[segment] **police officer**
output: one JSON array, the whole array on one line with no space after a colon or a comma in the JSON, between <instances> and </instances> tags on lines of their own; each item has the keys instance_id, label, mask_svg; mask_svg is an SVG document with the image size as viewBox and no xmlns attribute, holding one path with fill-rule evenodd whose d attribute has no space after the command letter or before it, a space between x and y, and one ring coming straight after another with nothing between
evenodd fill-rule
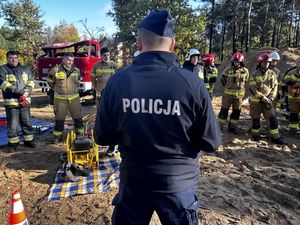
<instances>
[{"instance_id":1,"label":"police officer","mask_svg":"<svg viewBox=\"0 0 300 225\"><path fill-rule=\"evenodd\" d=\"M204 54L203 56L202 54L201 60L203 61L204 65L204 80L207 90L208 91L211 98L213 97L213 91L215 83L217 79L218 73L218 71L214 63L214 54Z\"/></svg>"},{"instance_id":2,"label":"police officer","mask_svg":"<svg viewBox=\"0 0 300 225\"><path fill-rule=\"evenodd\" d=\"M221 130L227 122L228 112L232 104L232 111L229 122L228 127L230 132L237 134L237 125L240 115L242 105L245 94L245 90L246 82L249 78L249 74L248 70L244 65L244 57L242 53L238 52L232 55L231 60L231 68L227 69L222 76L221 82L225 89L224 92L224 96L222 99L222 106L219 115L219 119Z\"/></svg>"},{"instance_id":3,"label":"police officer","mask_svg":"<svg viewBox=\"0 0 300 225\"><path fill-rule=\"evenodd\" d=\"M16 150L19 143L19 138L18 134L19 124L21 127L24 139L24 144L26 147L35 148L36 146L33 140L33 130L31 122L30 113L30 95L34 87L34 81L32 73L28 67L20 65L19 60L19 53L15 51L8 51L6 54L7 64L0 66L0 86L2 90L3 95L3 99L8 125L8 146L9 150Z\"/></svg>"},{"instance_id":4,"label":"police officer","mask_svg":"<svg viewBox=\"0 0 300 225\"><path fill-rule=\"evenodd\" d=\"M288 89L288 101L290 113L289 118L289 130L291 134L295 134L297 133L299 129L298 125L299 125L300 102L300 59L299 57L296 61L296 68L290 70L284 78L283 82L287 85Z\"/></svg>"},{"instance_id":5,"label":"police officer","mask_svg":"<svg viewBox=\"0 0 300 225\"><path fill-rule=\"evenodd\" d=\"M47 80L50 87L54 92L54 106L53 106L55 117L55 124L53 134L53 143L61 142L63 139L64 123L66 116L69 111L73 120L75 129L76 135L82 136L84 132L84 126L82 118L80 99L78 89L80 82L80 73L79 69L75 67L74 62L74 55L71 53L65 53L61 64L58 65L51 69L48 75Z\"/></svg>"},{"instance_id":6,"label":"police officer","mask_svg":"<svg viewBox=\"0 0 300 225\"><path fill-rule=\"evenodd\" d=\"M109 47L104 47L100 50L102 61L98 62L93 66L91 76L91 80L96 92L96 104L98 105L101 94L106 85L107 82L110 76L116 72L118 68L116 64L110 60L110 52L108 48ZM106 152L109 156L113 156L115 152L115 148L116 149L114 145L111 145L107 150L107 152Z\"/></svg>"},{"instance_id":7,"label":"police officer","mask_svg":"<svg viewBox=\"0 0 300 225\"><path fill-rule=\"evenodd\" d=\"M274 106L272 103L276 97L278 84L276 75L273 71L269 69L269 65L272 60L268 53L263 53L257 60L257 69L250 77L249 87L250 91L250 115L252 119L252 126L251 133L254 140L257 141L260 136L260 115L262 114L267 122L270 136L272 142L276 144L285 144L280 137L278 127L278 123Z\"/></svg>"},{"instance_id":8,"label":"police officer","mask_svg":"<svg viewBox=\"0 0 300 225\"><path fill-rule=\"evenodd\" d=\"M192 48L193 49L190 49L187 57L186 60L183 65L183 68L187 69L192 72L196 75L201 79L204 79L203 68L204 67L200 64L199 63L200 52L196 49Z\"/></svg>"},{"instance_id":9,"label":"police officer","mask_svg":"<svg viewBox=\"0 0 300 225\"><path fill-rule=\"evenodd\" d=\"M154 211L156 211L163 224L181 225L190 224L198 224L196 211L199 206L198 200L195 196L195 189L199 179L199 150L210 152L216 151L221 142L220 130L212 107L211 101L202 81L187 70L182 68L176 56L172 52L175 42L173 35L173 19L167 10L154 10L139 24L138 31L137 44L140 54L130 66L112 76L108 82L101 99L96 118L94 136L97 143L102 145L113 144L118 144L122 159L120 167L120 190L113 200L115 206L112 221L113 225L148 224Z\"/></svg>"}]
</instances>

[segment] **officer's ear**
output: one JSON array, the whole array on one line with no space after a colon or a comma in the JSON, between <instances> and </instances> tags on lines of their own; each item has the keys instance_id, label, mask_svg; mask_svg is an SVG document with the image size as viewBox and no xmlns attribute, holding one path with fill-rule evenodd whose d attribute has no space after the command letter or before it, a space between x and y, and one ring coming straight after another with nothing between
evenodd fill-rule
<instances>
[{"instance_id":1,"label":"officer's ear","mask_svg":"<svg viewBox=\"0 0 300 225\"><path fill-rule=\"evenodd\" d=\"M138 51L142 52L140 51L144 50L142 48L142 42L139 36L137 36L136 39L136 43Z\"/></svg>"},{"instance_id":2,"label":"officer's ear","mask_svg":"<svg viewBox=\"0 0 300 225\"><path fill-rule=\"evenodd\" d=\"M175 39L173 38L172 37L170 45L169 50L171 53L174 49L175 45Z\"/></svg>"}]
</instances>

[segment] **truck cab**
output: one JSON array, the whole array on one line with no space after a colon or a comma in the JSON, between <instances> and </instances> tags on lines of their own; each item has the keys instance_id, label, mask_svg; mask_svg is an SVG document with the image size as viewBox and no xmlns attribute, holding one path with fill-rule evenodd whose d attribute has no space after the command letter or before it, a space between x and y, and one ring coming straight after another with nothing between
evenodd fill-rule
<instances>
[{"instance_id":1,"label":"truck cab","mask_svg":"<svg viewBox=\"0 0 300 225\"><path fill-rule=\"evenodd\" d=\"M85 41L75 42L59 43L51 44L41 47L45 54L39 57L37 62L38 72L38 76L36 81L35 79L36 87L42 89L42 91L50 89L47 82L47 76L50 69L61 63L65 52L70 52L74 54L74 63L76 67L80 70L81 81L79 87L79 92L81 96L93 94L93 89L91 79L91 73L93 65L97 62L101 60L100 53L100 43L95 40L83 40Z\"/></svg>"}]
</instances>

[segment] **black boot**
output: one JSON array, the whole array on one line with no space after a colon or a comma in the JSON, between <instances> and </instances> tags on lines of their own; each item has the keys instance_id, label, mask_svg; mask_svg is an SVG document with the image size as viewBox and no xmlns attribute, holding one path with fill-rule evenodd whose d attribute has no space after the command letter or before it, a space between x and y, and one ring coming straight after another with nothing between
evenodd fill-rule
<instances>
[{"instance_id":1,"label":"black boot","mask_svg":"<svg viewBox=\"0 0 300 225\"><path fill-rule=\"evenodd\" d=\"M20 143L9 143L8 146L7 150L9 151L13 151L17 150L17 148L19 144Z\"/></svg>"},{"instance_id":2,"label":"black boot","mask_svg":"<svg viewBox=\"0 0 300 225\"><path fill-rule=\"evenodd\" d=\"M24 141L24 146L28 147L29 148L36 148L36 143L35 145L34 141Z\"/></svg>"},{"instance_id":3,"label":"black boot","mask_svg":"<svg viewBox=\"0 0 300 225\"><path fill-rule=\"evenodd\" d=\"M286 144L285 143L280 137L276 138L271 138L271 142L275 144L282 145Z\"/></svg>"}]
</instances>

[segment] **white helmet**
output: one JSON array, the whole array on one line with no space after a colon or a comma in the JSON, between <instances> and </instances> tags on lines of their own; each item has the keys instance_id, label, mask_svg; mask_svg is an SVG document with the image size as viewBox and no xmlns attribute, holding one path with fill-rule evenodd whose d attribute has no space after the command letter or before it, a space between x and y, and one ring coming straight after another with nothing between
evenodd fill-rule
<instances>
[{"instance_id":1,"label":"white helmet","mask_svg":"<svg viewBox=\"0 0 300 225\"><path fill-rule=\"evenodd\" d=\"M273 62L275 60L279 61L280 59L280 58L279 54L275 51L274 51L270 53L270 56Z\"/></svg>"},{"instance_id":2,"label":"white helmet","mask_svg":"<svg viewBox=\"0 0 300 225\"><path fill-rule=\"evenodd\" d=\"M190 60L191 56L198 55L196 56L200 56L200 53L197 49L191 48L189 51L188 55L186 59L188 62Z\"/></svg>"}]
</instances>

